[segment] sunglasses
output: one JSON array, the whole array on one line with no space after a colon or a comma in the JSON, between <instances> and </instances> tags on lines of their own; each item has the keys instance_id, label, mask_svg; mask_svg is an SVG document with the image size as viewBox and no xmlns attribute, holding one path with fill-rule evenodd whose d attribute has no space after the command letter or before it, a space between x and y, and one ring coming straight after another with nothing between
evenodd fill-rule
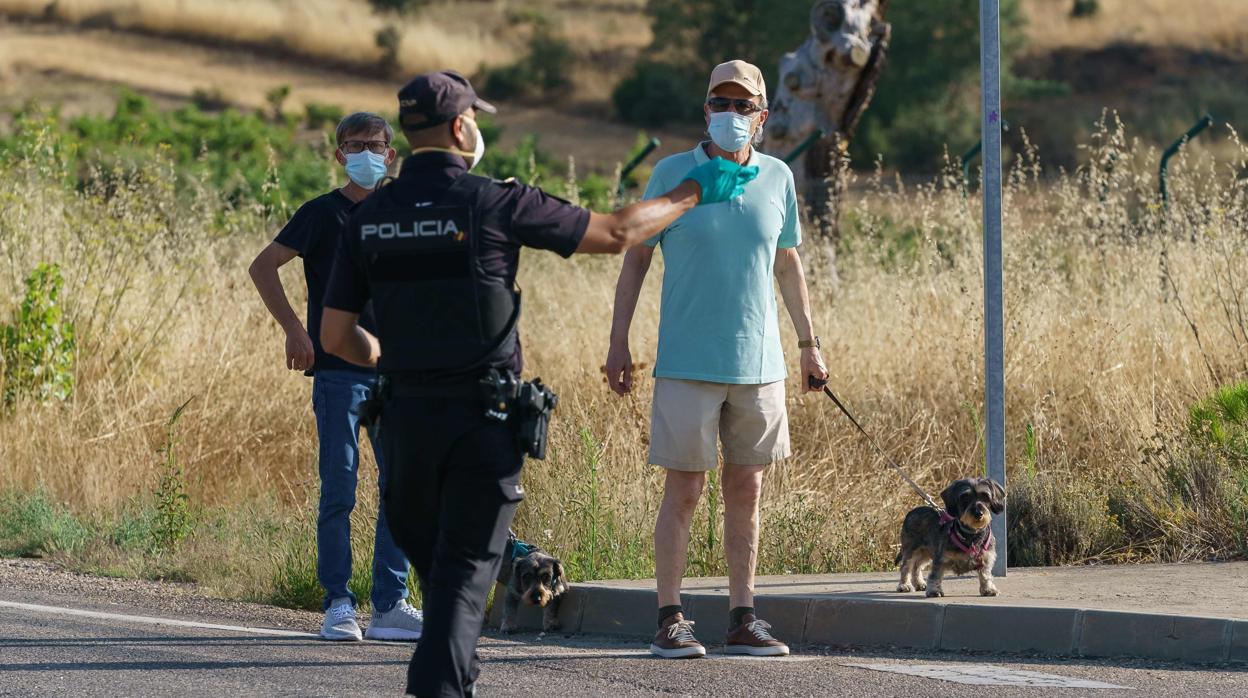
<instances>
[{"instance_id":1,"label":"sunglasses","mask_svg":"<svg viewBox=\"0 0 1248 698\"><path fill-rule=\"evenodd\" d=\"M737 113L743 115L751 115L762 111L762 108L751 100L739 98L735 99L723 97L712 97L707 100L706 104L711 112L724 112L731 108Z\"/></svg>"},{"instance_id":2,"label":"sunglasses","mask_svg":"<svg viewBox=\"0 0 1248 698\"><path fill-rule=\"evenodd\" d=\"M375 154L385 154L390 145L387 141L379 140L368 141L358 140L348 140L341 143L340 148L345 154L354 154L362 152L366 149Z\"/></svg>"}]
</instances>

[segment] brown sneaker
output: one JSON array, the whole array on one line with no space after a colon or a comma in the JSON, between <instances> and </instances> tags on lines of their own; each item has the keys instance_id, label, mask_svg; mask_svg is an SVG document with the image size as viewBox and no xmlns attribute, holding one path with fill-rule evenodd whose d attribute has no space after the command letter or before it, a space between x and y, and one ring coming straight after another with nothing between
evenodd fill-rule
<instances>
[{"instance_id":1,"label":"brown sneaker","mask_svg":"<svg viewBox=\"0 0 1248 698\"><path fill-rule=\"evenodd\" d=\"M663 624L658 631L650 647L651 653L663 658L689 658L704 657L706 653L705 647L697 641L692 632L693 622L685 620L682 613L675 613L664 620Z\"/></svg>"},{"instance_id":2,"label":"brown sneaker","mask_svg":"<svg viewBox=\"0 0 1248 698\"><path fill-rule=\"evenodd\" d=\"M741 654L755 656L784 656L789 654L788 646L774 638L769 632L771 626L766 622L758 619L752 614L747 614L743 617L741 625L729 631L724 650L725 654Z\"/></svg>"}]
</instances>

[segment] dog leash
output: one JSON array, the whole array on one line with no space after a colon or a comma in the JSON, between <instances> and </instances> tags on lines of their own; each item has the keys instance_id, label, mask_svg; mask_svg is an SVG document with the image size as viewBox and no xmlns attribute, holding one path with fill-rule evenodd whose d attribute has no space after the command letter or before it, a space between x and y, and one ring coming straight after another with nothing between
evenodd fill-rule
<instances>
[{"instance_id":1,"label":"dog leash","mask_svg":"<svg viewBox=\"0 0 1248 698\"><path fill-rule=\"evenodd\" d=\"M810 387L815 390L822 390L868 441L889 463L919 496L929 505L936 509L943 511L943 507L936 503L934 499L915 483L893 457L883 450L865 429L861 425L830 389L827 385L828 381L818 379L813 376L809 376L808 381Z\"/></svg>"}]
</instances>

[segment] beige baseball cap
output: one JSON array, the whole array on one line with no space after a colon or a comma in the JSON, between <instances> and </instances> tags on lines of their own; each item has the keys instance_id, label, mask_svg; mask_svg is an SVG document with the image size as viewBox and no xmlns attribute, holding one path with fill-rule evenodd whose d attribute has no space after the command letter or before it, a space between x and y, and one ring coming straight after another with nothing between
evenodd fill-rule
<instances>
[{"instance_id":1,"label":"beige baseball cap","mask_svg":"<svg viewBox=\"0 0 1248 698\"><path fill-rule=\"evenodd\" d=\"M717 87L726 83L734 83L746 88L753 96L766 95L765 81L762 73L756 66L741 60L732 60L718 65L712 71L707 92L708 96Z\"/></svg>"}]
</instances>

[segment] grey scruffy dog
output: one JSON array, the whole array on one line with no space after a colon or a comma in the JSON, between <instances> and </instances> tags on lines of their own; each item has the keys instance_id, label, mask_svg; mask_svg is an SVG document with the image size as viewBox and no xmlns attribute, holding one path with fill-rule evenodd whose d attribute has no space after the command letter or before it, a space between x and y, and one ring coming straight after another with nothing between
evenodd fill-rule
<instances>
[{"instance_id":1,"label":"grey scruffy dog","mask_svg":"<svg viewBox=\"0 0 1248 698\"><path fill-rule=\"evenodd\" d=\"M945 506L944 511L928 506L916 507L905 516L901 532L901 548L895 562L901 565L898 593L925 589L928 597L944 596L941 579L948 570L962 575L973 570L978 574L980 595L995 596L999 592L993 583L992 570L996 558L995 541L990 529L991 514L999 514L1005 510L1006 495L1002 486L991 479L957 479L940 494ZM924 583L923 573L929 564L930 571Z\"/></svg>"},{"instance_id":2,"label":"grey scruffy dog","mask_svg":"<svg viewBox=\"0 0 1248 698\"><path fill-rule=\"evenodd\" d=\"M517 632L516 617L521 602L543 608L543 631L552 632L560 629L558 614L562 599L568 588L566 582L562 562L534 545L521 541L512 531L505 550L504 559L497 581L506 590L504 609L500 629L503 633Z\"/></svg>"}]
</instances>

